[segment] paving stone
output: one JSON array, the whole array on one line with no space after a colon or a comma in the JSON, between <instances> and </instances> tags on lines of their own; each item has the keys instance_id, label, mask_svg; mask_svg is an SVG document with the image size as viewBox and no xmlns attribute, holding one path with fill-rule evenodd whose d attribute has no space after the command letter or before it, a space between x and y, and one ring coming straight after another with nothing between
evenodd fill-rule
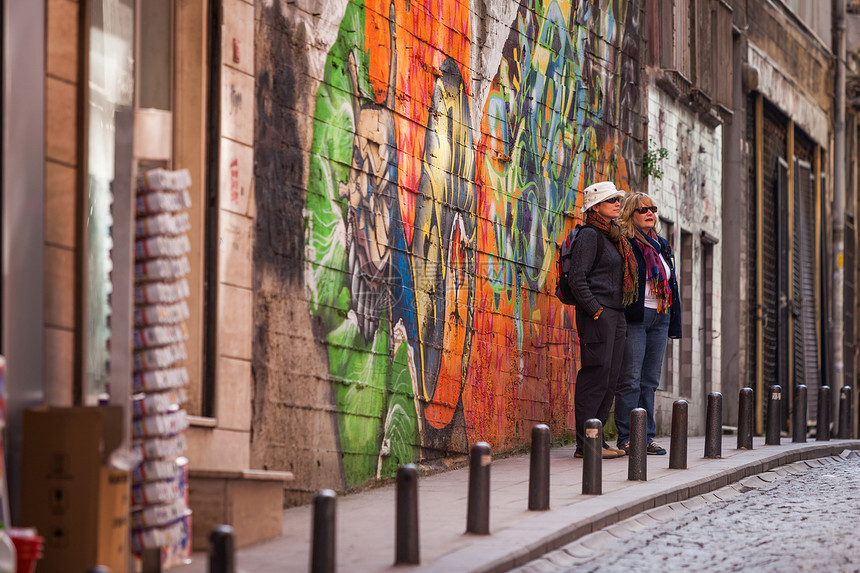
<instances>
[{"instance_id":1,"label":"paving stone","mask_svg":"<svg viewBox=\"0 0 860 573\"><path fill-rule=\"evenodd\" d=\"M531 562L529 565L534 573L553 573L558 570L558 565L546 559L541 559Z\"/></svg>"},{"instance_id":2,"label":"paving stone","mask_svg":"<svg viewBox=\"0 0 860 573\"><path fill-rule=\"evenodd\" d=\"M635 521L649 527L657 523L662 522L659 520L650 513L653 509L633 518Z\"/></svg>"},{"instance_id":3,"label":"paving stone","mask_svg":"<svg viewBox=\"0 0 860 573\"><path fill-rule=\"evenodd\" d=\"M582 544L580 541L577 541L564 547L563 550L573 557L577 559L591 557L595 552L591 549Z\"/></svg>"},{"instance_id":4,"label":"paving stone","mask_svg":"<svg viewBox=\"0 0 860 573\"><path fill-rule=\"evenodd\" d=\"M701 497L695 497L684 501L680 502L682 506L688 510L694 509L702 506L708 503Z\"/></svg>"},{"instance_id":5,"label":"paving stone","mask_svg":"<svg viewBox=\"0 0 860 573\"><path fill-rule=\"evenodd\" d=\"M676 512L667 506L661 506L648 511L647 514L651 517L658 521L667 521L673 518Z\"/></svg>"},{"instance_id":6,"label":"paving stone","mask_svg":"<svg viewBox=\"0 0 860 573\"><path fill-rule=\"evenodd\" d=\"M741 492L731 487L725 487L713 492L715 496L724 501L727 500L732 499L741 495Z\"/></svg>"},{"instance_id":7,"label":"paving stone","mask_svg":"<svg viewBox=\"0 0 860 573\"><path fill-rule=\"evenodd\" d=\"M571 554L562 550L554 551L546 555L545 559L558 566L563 567L567 567L576 564L578 560L574 558Z\"/></svg>"},{"instance_id":8,"label":"paving stone","mask_svg":"<svg viewBox=\"0 0 860 573\"><path fill-rule=\"evenodd\" d=\"M596 551L616 541L617 538L604 530L601 530L593 533L583 538L582 543L583 546Z\"/></svg>"},{"instance_id":9,"label":"paving stone","mask_svg":"<svg viewBox=\"0 0 860 573\"><path fill-rule=\"evenodd\" d=\"M622 525L629 530L634 534L645 529L654 523L650 523L647 525L644 524L634 516L634 517L628 519L623 521L618 525Z\"/></svg>"}]
</instances>

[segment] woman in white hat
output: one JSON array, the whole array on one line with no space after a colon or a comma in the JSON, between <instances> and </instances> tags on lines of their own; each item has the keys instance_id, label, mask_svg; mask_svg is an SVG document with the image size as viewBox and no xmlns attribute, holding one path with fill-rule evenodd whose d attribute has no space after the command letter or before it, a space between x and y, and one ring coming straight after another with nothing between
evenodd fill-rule
<instances>
[{"instance_id":1,"label":"woman in white hat","mask_svg":"<svg viewBox=\"0 0 860 573\"><path fill-rule=\"evenodd\" d=\"M611 182L596 182L583 191L584 224L572 246L569 282L575 300L577 329L580 342L581 365L576 378L574 402L577 446L574 456L582 458L584 442L584 426L587 419L598 418L605 426L611 408L622 362L626 335L625 307L635 301L638 293L636 260L630 245L616 222L621 210L620 199L626 195ZM611 458L626 455L623 450L610 447L603 441L603 458Z\"/></svg>"}]
</instances>

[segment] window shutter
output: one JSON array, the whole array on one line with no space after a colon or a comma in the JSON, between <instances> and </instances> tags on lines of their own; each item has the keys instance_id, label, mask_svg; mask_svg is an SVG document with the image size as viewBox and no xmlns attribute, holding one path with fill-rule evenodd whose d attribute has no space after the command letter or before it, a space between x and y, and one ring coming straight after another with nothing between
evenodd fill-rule
<instances>
[{"instance_id":1,"label":"window shutter","mask_svg":"<svg viewBox=\"0 0 860 573\"><path fill-rule=\"evenodd\" d=\"M692 43L693 60L695 64L693 81L700 93L708 99L712 99L714 79L713 67L715 62L715 55L713 49L713 19L712 8L715 0L693 0L695 7L695 25Z\"/></svg>"},{"instance_id":2,"label":"window shutter","mask_svg":"<svg viewBox=\"0 0 860 573\"><path fill-rule=\"evenodd\" d=\"M674 4L673 0L657 0L658 6L659 54L657 62L660 67L664 69L675 69L674 34Z\"/></svg>"},{"instance_id":3,"label":"window shutter","mask_svg":"<svg viewBox=\"0 0 860 573\"><path fill-rule=\"evenodd\" d=\"M723 0L717 1L715 42L716 46L716 64L715 68L716 88L716 103L726 111L730 111L732 107L733 64L732 60L733 44L732 21L732 8Z\"/></svg>"},{"instance_id":4,"label":"window shutter","mask_svg":"<svg viewBox=\"0 0 860 573\"><path fill-rule=\"evenodd\" d=\"M698 0L675 0L674 5L674 69L689 82L692 78L691 47L691 27L690 10L691 2L695 2Z\"/></svg>"}]
</instances>

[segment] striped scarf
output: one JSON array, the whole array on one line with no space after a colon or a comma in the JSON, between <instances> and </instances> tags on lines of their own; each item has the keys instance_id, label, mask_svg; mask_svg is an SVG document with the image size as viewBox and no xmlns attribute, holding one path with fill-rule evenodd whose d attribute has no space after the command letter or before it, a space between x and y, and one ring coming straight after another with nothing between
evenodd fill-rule
<instances>
[{"instance_id":1,"label":"striped scarf","mask_svg":"<svg viewBox=\"0 0 860 573\"><path fill-rule=\"evenodd\" d=\"M649 229L646 235L638 228L634 227L634 236L639 243L646 262L646 279L649 284L652 294L658 301L658 313L669 313L672 301L672 295L668 277L665 272L665 268L660 257L661 247L657 234L653 229Z\"/></svg>"},{"instance_id":2,"label":"striped scarf","mask_svg":"<svg viewBox=\"0 0 860 573\"><path fill-rule=\"evenodd\" d=\"M624 236L618 224L614 221L609 222L590 211L586 215L586 223L599 229L610 241L614 243L623 261L622 300L624 306L630 305L638 299L638 275L636 258L630 245Z\"/></svg>"}]
</instances>

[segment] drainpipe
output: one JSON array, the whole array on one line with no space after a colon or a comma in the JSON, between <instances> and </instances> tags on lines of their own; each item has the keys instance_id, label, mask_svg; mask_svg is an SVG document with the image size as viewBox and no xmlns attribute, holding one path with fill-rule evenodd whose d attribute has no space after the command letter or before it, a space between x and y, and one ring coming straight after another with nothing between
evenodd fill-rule
<instances>
[{"instance_id":1,"label":"drainpipe","mask_svg":"<svg viewBox=\"0 0 860 573\"><path fill-rule=\"evenodd\" d=\"M846 0L835 0L834 40L836 55L835 95L834 168L834 183L832 212L833 280L832 312L830 328L833 377L830 383L833 388L840 388L843 384L843 296L844 272L843 263L844 241L845 185L845 144L846 122L845 116L846 52Z\"/></svg>"}]
</instances>

